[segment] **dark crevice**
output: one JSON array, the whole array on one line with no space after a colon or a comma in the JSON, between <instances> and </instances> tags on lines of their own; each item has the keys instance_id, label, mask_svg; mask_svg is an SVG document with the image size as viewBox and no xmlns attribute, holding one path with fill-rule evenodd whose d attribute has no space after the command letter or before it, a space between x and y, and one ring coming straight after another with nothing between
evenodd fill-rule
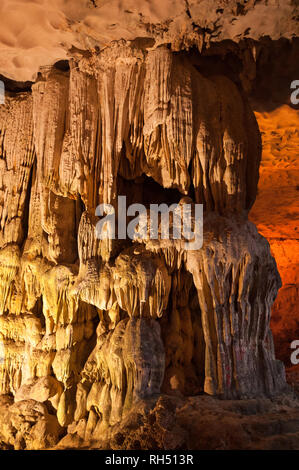
<instances>
[{"instance_id":1,"label":"dark crevice","mask_svg":"<svg viewBox=\"0 0 299 470\"><path fill-rule=\"evenodd\" d=\"M22 224L23 232L22 243L24 244L26 241L28 236L29 222L30 205L31 193L33 185L33 183L36 177L36 158L35 158L30 170L27 188L26 189L26 194L22 216Z\"/></svg>"},{"instance_id":2,"label":"dark crevice","mask_svg":"<svg viewBox=\"0 0 299 470\"><path fill-rule=\"evenodd\" d=\"M127 197L127 205L135 203L143 204L146 208L150 208L150 204L160 204L164 203L169 204L178 203L184 195L176 188L165 188L154 180L152 177L143 174L134 180L127 180L118 174L118 181L117 186L118 190L118 194Z\"/></svg>"},{"instance_id":3,"label":"dark crevice","mask_svg":"<svg viewBox=\"0 0 299 470\"><path fill-rule=\"evenodd\" d=\"M57 62L52 66L56 69L64 72L68 72L70 70L69 61L67 60L61 60Z\"/></svg>"},{"instance_id":4,"label":"dark crevice","mask_svg":"<svg viewBox=\"0 0 299 470\"><path fill-rule=\"evenodd\" d=\"M33 84L33 82L29 81L21 82L23 81L16 81L8 78L0 74L0 79L4 84L5 88L5 92L6 91L14 93L30 92Z\"/></svg>"},{"instance_id":5,"label":"dark crevice","mask_svg":"<svg viewBox=\"0 0 299 470\"><path fill-rule=\"evenodd\" d=\"M186 10L185 10L188 17L191 19L192 17L190 10L189 4L188 0L185 0L186 8Z\"/></svg>"},{"instance_id":6,"label":"dark crevice","mask_svg":"<svg viewBox=\"0 0 299 470\"><path fill-rule=\"evenodd\" d=\"M190 183L188 192L188 196L195 202L196 200L195 189L192 176L192 169L193 157L190 162L188 170L189 177L190 179Z\"/></svg>"},{"instance_id":7,"label":"dark crevice","mask_svg":"<svg viewBox=\"0 0 299 470\"><path fill-rule=\"evenodd\" d=\"M147 208L151 204L158 204L165 203L167 204L178 203L183 196L177 189L173 188L165 188L158 183L151 177L144 176L144 181L142 185L143 199L143 203Z\"/></svg>"}]
</instances>

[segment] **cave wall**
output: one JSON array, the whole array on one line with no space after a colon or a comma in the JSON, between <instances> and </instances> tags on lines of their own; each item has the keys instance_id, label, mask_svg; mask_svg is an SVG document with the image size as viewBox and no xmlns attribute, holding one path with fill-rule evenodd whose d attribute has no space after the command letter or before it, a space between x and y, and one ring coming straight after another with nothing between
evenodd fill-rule
<instances>
[{"instance_id":1,"label":"cave wall","mask_svg":"<svg viewBox=\"0 0 299 470\"><path fill-rule=\"evenodd\" d=\"M258 122L262 138L263 148L257 198L249 216L252 221L257 225L259 232L265 236L269 241L272 253L276 260L282 283L282 287L272 308L271 327L273 332L276 352L277 357L282 360L287 367L299 367L291 363L291 343L298 338L299 325L298 296L298 217L299 213L298 200L298 144L299 112L298 105L291 102L291 83L298 77L298 66L296 58L299 53L299 41L295 37L292 41L282 40L272 42L267 39L261 48L256 65L256 71L250 94L250 100Z\"/></svg>"}]
</instances>

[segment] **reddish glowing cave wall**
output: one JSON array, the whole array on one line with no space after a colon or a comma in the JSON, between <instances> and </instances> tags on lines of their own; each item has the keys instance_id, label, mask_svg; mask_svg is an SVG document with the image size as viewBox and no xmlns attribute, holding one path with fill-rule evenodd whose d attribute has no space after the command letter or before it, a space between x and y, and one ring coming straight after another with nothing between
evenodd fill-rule
<instances>
[{"instance_id":1,"label":"reddish glowing cave wall","mask_svg":"<svg viewBox=\"0 0 299 470\"><path fill-rule=\"evenodd\" d=\"M262 136L263 148L257 199L250 213L250 219L257 225L259 232L267 238L270 244L271 251L276 260L278 269L282 280L282 285L272 309L271 329L273 333L277 357L285 362L285 366L291 366L290 357L292 351L290 345L292 341L299 338L299 309L298 304L299 282L299 255L298 244L299 224L298 220L299 210L298 196L299 166L298 158L299 136L299 111L285 104L271 111L263 112L255 112Z\"/></svg>"}]
</instances>

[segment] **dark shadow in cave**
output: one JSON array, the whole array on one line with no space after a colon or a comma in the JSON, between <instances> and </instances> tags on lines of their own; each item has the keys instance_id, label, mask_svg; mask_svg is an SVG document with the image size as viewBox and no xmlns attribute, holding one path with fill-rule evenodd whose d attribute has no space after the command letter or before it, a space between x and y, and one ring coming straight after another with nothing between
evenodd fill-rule
<instances>
[{"instance_id":1,"label":"dark shadow in cave","mask_svg":"<svg viewBox=\"0 0 299 470\"><path fill-rule=\"evenodd\" d=\"M129 180L125 179L119 175L117 185L118 191L118 195L127 197L127 206L134 203L142 204L147 208L149 208L150 204L160 204L164 203L169 204L178 203L184 195L178 190L174 188L165 188L154 180L152 177L151 178L144 174L134 180Z\"/></svg>"}]
</instances>

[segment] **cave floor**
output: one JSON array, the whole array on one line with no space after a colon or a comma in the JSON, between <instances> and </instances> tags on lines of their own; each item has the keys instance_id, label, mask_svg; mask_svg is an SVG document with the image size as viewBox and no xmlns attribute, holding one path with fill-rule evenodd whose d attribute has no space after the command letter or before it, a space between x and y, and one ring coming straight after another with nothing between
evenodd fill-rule
<instances>
[{"instance_id":1,"label":"cave floor","mask_svg":"<svg viewBox=\"0 0 299 470\"><path fill-rule=\"evenodd\" d=\"M120 450L124 449L135 450L143 449L152 450L156 449L175 450L179 449L200 450L299 450L299 366L287 370L287 375L289 386L286 392L270 399L265 398L242 400L221 400L205 394L189 397L170 395L162 395L154 401L140 404L132 409L120 425L115 426L106 440L102 440L86 442L76 433L68 433L54 449L89 448Z\"/></svg>"}]
</instances>

